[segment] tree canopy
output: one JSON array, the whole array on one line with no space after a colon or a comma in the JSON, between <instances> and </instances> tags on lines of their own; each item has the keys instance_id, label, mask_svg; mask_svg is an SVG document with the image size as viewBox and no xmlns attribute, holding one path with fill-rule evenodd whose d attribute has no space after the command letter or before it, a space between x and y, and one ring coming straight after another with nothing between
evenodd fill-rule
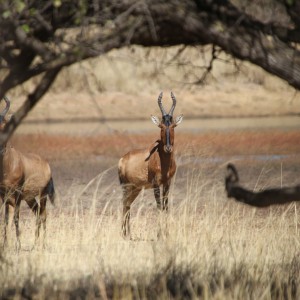
<instances>
[{"instance_id":1,"label":"tree canopy","mask_svg":"<svg viewBox=\"0 0 300 300\"><path fill-rule=\"evenodd\" d=\"M104 54L113 49L133 45L151 46L190 45L213 45L212 62L218 55L217 48L237 58L248 61L283 79L296 89L300 89L300 0L185 0L172 0L168 1L156 0L147 1L119 0L17 0L13 1L3 0L0 5L0 64L1 68L0 99L11 89L38 75L34 89L28 96L24 103L8 123L0 138L0 144L5 143L25 116L47 91L62 68L83 60Z\"/></svg>"}]
</instances>

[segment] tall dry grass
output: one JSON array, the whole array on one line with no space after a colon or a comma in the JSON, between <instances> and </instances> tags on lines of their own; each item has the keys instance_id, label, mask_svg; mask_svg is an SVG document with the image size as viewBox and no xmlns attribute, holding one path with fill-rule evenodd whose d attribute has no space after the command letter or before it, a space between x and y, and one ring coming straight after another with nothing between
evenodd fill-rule
<instances>
[{"instance_id":1,"label":"tall dry grass","mask_svg":"<svg viewBox=\"0 0 300 300\"><path fill-rule=\"evenodd\" d=\"M176 177L172 193L171 209L168 215L157 213L153 193L147 191L141 194L134 204L132 210L132 241L124 241L120 236L121 216L121 191L116 182L107 183L106 176L113 168L97 176L79 192L66 199L58 199L56 208L49 207L46 244L44 249L41 241L33 250L34 236L34 215L24 213L21 217L22 245L20 252L16 252L14 244L15 240L14 227L10 228L9 245L2 254L0 278L0 298L18 299L24 297L39 299L51 298L92 299L96 298L109 299L168 299L172 298L235 299L299 299L299 273L300 269L299 250L299 210L295 204L283 207L258 211L226 199L223 185L215 181L213 177L205 177L205 170L190 168L183 178ZM157 233L162 229L162 237L158 240Z\"/></svg>"}]
</instances>

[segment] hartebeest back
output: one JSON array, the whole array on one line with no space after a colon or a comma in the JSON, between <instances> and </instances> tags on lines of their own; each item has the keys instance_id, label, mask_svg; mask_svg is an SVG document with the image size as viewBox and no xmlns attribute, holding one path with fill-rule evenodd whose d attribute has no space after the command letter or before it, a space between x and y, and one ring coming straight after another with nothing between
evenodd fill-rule
<instances>
[{"instance_id":1,"label":"hartebeest back","mask_svg":"<svg viewBox=\"0 0 300 300\"><path fill-rule=\"evenodd\" d=\"M154 116L151 117L152 121L161 129L161 139L157 141L149 147L145 149L133 150L123 156L120 160L118 166L119 177L123 192L123 213L122 234L125 237L130 235L130 206L143 188L153 188L158 209L168 210L168 197L171 180L176 171L176 165L174 155L174 129L183 119L182 115L178 116L174 122L173 114L176 104L176 99L171 91L171 96L173 103L168 114L164 109L162 103L162 92L158 98L158 104L162 114L162 120ZM163 187L163 195L161 204L160 189L161 184Z\"/></svg>"},{"instance_id":2,"label":"hartebeest back","mask_svg":"<svg viewBox=\"0 0 300 300\"><path fill-rule=\"evenodd\" d=\"M20 247L19 230L19 213L21 200L25 200L28 205L37 216L36 227L36 240L39 236L39 230L42 223L45 231L46 227L46 207L47 197L49 197L51 202L54 204L55 192L50 167L48 163L39 156L34 154L24 154L15 149L11 145L7 144L0 150L2 151L3 165L3 181L0 187L0 193L5 209L5 218L4 245L6 242L6 228L8 223L9 213L9 204L14 208L14 221L16 228L16 232L18 247ZM3 97L6 103L6 107L0 115L0 129L3 129L6 123L5 116L9 109L10 103L7 97Z\"/></svg>"}]
</instances>

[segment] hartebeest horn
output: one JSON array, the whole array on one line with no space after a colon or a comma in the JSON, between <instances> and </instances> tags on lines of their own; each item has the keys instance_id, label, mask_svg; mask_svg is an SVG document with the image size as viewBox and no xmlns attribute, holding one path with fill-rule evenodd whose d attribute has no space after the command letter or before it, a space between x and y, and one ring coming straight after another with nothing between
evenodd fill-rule
<instances>
[{"instance_id":1,"label":"hartebeest horn","mask_svg":"<svg viewBox=\"0 0 300 300\"><path fill-rule=\"evenodd\" d=\"M3 99L4 99L6 103L6 107L5 108L0 114L0 123L2 122L5 116L9 110L10 106L10 102L7 96L4 96Z\"/></svg>"},{"instance_id":2,"label":"hartebeest horn","mask_svg":"<svg viewBox=\"0 0 300 300\"><path fill-rule=\"evenodd\" d=\"M171 96L173 103L169 113L170 116L173 116L173 112L175 108L176 104L176 99L173 93L171 91Z\"/></svg>"},{"instance_id":3,"label":"hartebeest horn","mask_svg":"<svg viewBox=\"0 0 300 300\"><path fill-rule=\"evenodd\" d=\"M163 93L162 91L159 95L158 100L158 104L161 111L162 115L163 116L167 115L166 111L164 109L162 103L162 99Z\"/></svg>"}]
</instances>

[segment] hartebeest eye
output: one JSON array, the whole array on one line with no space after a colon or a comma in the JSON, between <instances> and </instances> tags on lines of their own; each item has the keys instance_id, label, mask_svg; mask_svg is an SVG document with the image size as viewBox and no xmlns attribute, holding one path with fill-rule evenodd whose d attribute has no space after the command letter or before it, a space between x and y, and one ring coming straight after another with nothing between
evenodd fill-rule
<instances>
[{"instance_id":1,"label":"hartebeest eye","mask_svg":"<svg viewBox=\"0 0 300 300\"><path fill-rule=\"evenodd\" d=\"M151 118L152 122L156 125L160 127L161 125L159 118L157 116L153 116L152 114Z\"/></svg>"}]
</instances>

